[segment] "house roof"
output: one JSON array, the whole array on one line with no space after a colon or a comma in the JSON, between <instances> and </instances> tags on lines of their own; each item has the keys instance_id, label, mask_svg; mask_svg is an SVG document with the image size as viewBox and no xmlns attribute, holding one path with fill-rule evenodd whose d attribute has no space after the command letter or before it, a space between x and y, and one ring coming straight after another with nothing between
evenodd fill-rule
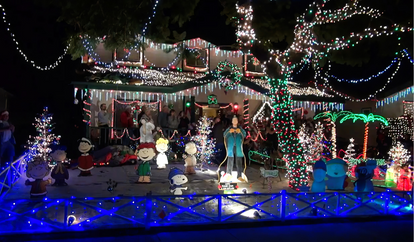
<instances>
[{"instance_id":1,"label":"house roof","mask_svg":"<svg viewBox=\"0 0 414 242\"><path fill-rule=\"evenodd\" d=\"M107 90L115 90L137 92L159 93L168 94L176 93L182 91L190 89L196 87L205 85L212 82L217 81L212 79L210 75L205 76L195 80L186 82L171 86L162 86L140 85L131 85L111 83L84 82L74 82L72 83L75 87L80 88L96 89ZM306 95L293 95L294 100L306 101L325 102L333 102L344 103L345 99L332 96L333 97L325 97ZM260 85L253 82L249 79L243 78L240 82L241 85L251 89L255 91L264 95L268 95L269 90Z\"/></svg>"},{"instance_id":2,"label":"house roof","mask_svg":"<svg viewBox=\"0 0 414 242\"><path fill-rule=\"evenodd\" d=\"M15 96L13 95L9 92L4 89L5 88L0 88L0 93L5 94L6 94L6 96L11 97Z\"/></svg>"}]
</instances>

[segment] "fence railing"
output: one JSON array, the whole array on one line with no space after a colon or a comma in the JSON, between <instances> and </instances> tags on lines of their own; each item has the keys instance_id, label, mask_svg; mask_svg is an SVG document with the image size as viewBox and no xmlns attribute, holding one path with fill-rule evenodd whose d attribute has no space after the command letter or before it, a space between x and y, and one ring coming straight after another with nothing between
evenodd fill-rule
<instances>
[{"instance_id":1,"label":"fence railing","mask_svg":"<svg viewBox=\"0 0 414 242\"><path fill-rule=\"evenodd\" d=\"M276 194L258 194L197 195L167 196L154 196L150 194L140 197L87 198L53 199L46 198L42 200L3 200L0 205L0 233L7 234L20 233L41 233L67 231L77 231L114 228L147 228L163 226L213 224L267 221L285 221L295 219L310 219L368 216L389 216L408 215L413 213L412 192L394 192L390 191L365 193L288 193L284 190Z\"/></svg>"},{"instance_id":2,"label":"fence railing","mask_svg":"<svg viewBox=\"0 0 414 242\"><path fill-rule=\"evenodd\" d=\"M12 162L8 165L2 168L0 172L0 201L2 200L18 180L21 176L22 168L25 164L26 154L21 156L16 160Z\"/></svg>"}]
</instances>

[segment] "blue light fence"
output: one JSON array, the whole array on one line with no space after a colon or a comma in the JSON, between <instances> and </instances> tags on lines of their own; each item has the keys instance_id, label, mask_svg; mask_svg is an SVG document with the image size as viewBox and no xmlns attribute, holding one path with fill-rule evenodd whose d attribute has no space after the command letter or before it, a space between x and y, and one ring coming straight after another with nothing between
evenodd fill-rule
<instances>
[{"instance_id":1,"label":"blue light fence","mask_svg":"<svg viewBox=\"0 0 414 242\"><path fill-rule=\"evenodd\" d=\"M26 159L27 155L25 154L20 157L16 160L2 168L0 172L0 201L3 199L16 183L20 177L22 173L21 173L23 169L22 169L26 163Z\"/></svg>"},{"instance_id":2,"label":"blue light fence","mask_svg":"<svg viewBox=\"0 0 414 242\"><path fill-rule=\"evenodd\" d=\"M369 216L396 216L413 214L412 192L394 192L390 191L370 193L289 193L282 191L276 194L198 195L166 196L154 196L150 194L143 197L83 198L58 199L28 200L4 200L0 205L0 233L40 233L70 231L82 231L112 228L145 228L180 225L189 226L193 225L269 221L284 221L296 219L311 219Z\"/></svg>"}]
</instances>

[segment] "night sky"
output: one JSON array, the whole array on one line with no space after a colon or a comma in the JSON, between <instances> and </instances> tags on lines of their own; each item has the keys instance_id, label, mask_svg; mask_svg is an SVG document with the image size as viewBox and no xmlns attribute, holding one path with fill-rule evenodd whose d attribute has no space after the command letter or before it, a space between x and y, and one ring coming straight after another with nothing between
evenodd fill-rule
<instances>
[{"instance_id":1,"label":"night sky","mask_svg":"<svg viewBox=\"0 0 414 242\"><path fill-rule=\"evenodd\" d=\"M34 135L35 131L32 125L36 113L41 113L43 106L48 106L54 117L56 124L55 134L62 134L62 144L70 146L68 143L76 141L79 137L73 137L73 133L77 131L75 125L81 121L79 116L75 116L76 107L73 103L73 90L69 84L73 81L83 81L80 77L76 75L75 70L80 64L80 60L72 60L69 55L65 56L62 62L56 69L49 71L40 71L32 67L30 63L25 62L22 56L18 53L5 24L1 21L0 26L1 51L2 55L0 66L1 72L1 86L15 96L10 102L10 121L16 125L16 136L18 144L24 144L30 134ZM59 15L59 10L39 5L27 0L15 0L1 3L6 10L7 16L7 21L11 23L10 28L24 53L38 65L43 66L51 64L63 53L65 37L65 24L55 22ZM186 24L187 39L199 37L218 45L230 45L235 42L234 27L225 25L226 17L220 15L222 8L219 1L201 0L190 23ZM369 76L383 69L390 63L391 59L377 60L366 66L345 71L341 66L336 67L337 74L357 73L364 77ZM383 86L386 80L385 75L372 83L358 88L354 86L338 87L351 94L362 95L361 91L354 93L348 91L363 90L368 94ZM403 84L408 81L412 83L412 65L406 60L401 67L401 71L388 89ZM297 78L306 83L313 74L304 73ZM346 78L350 76L342 76Z\"/></svg>"}]
</instances>

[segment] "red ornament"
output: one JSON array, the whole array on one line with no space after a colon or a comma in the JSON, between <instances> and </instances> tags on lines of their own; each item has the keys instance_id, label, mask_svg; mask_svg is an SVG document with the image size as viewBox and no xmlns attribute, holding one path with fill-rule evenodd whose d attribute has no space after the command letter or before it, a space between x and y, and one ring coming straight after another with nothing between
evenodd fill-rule
<instances>
[{"instance_id":1,"label":"red ornament","mask_svg":"<svg viewBox=\"0 0 414 242\"><path fill-rule=\"evenodd\" d=\"M304 114L307 115L308 113L307 109L306 111L305 109Z\"/></svg>"}]
</instances>

